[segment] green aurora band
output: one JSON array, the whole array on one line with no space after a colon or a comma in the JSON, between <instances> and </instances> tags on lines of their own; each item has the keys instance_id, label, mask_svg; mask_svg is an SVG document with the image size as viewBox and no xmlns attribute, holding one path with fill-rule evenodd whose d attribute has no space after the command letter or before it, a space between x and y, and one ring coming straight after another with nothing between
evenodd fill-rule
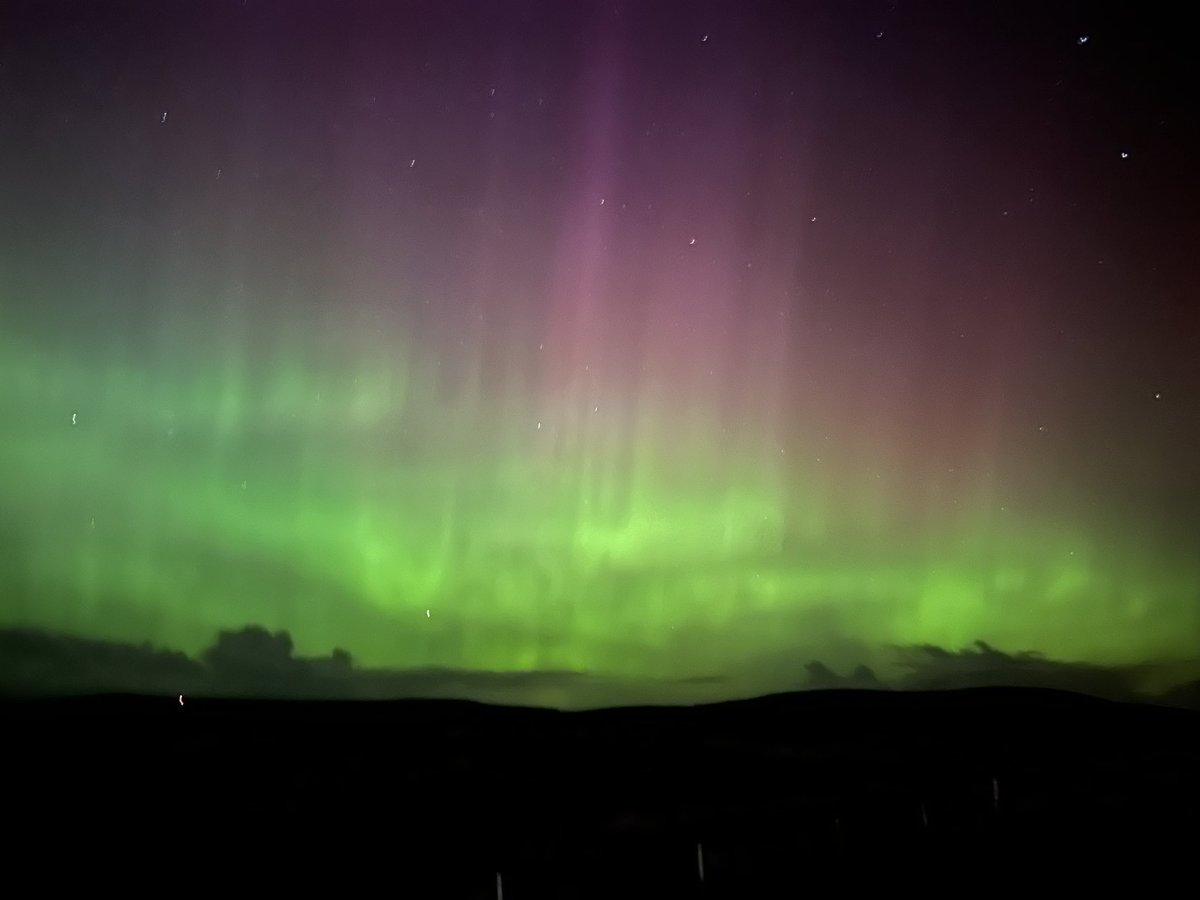
<instances>
[{"instance_id":1,"label":"green aurora band","mask_svg":"<svg viewBox=\"0 0 1200 900\"><path fill-rule=\"evenodd\" d=\"M761 433L733 453L701 421L679 442L657 425L679 419L653 407L617 440L595 427L565 453L538 452L553 430L529 405L510 402L503 421L484 414L483 391L443 406L432 402L437 361L401 336L350 349L330 326L304 353L292 338L229 341L194 325L163 342L163 355L134 368L117 353L5 339L0 349L6 439L0 445L7 601L2 622L200 651L218 630L252 622L290 631L300 653L318 655L341 645L371 667L445 666L492 670L577 670L631 678L686 677L752 667L757 659L836 651L840 640L860 657L892 644L964 645L977 639L1065 658L1117 664L1188 655L1197 630L1197 567L1157 557L1149 547L1114 546L1082 519L1071 527L1007 516L979 490L978 501L910 527L881 478L841 485L822 461L795 463ZM516 397L521 383L498 386Z\"/></svg>"}]
</instances>

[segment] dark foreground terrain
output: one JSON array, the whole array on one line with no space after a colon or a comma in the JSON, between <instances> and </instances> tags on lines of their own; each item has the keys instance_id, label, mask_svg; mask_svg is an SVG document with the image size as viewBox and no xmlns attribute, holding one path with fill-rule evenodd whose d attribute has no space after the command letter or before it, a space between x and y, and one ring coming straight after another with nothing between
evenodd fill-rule
<instances>
[{"instance_id":1,"label":"dark foreground terrain","mask_svg":"<svg viewBox=\"0 0 1200 900\"><path fill-rule=\"evenodd\" d=\"M8 703L1 706L7 763L4 801L8 874L50 889L83 883L130 892L140 887L173 891L215 881L231 889L381 890L389 896L470 898L671 897L801 897L824 885L869 879L931 890L965 874L980 881L1039 872L1043 866L1092 873L1122 860L1156 870L1195 858L1200 839L1200 715L1034 690L977 690L931 694L813 692L693 708L651 708L569 713L436 701L349 703L259 702L135 697Z\"/></svg>"}]
</instances>

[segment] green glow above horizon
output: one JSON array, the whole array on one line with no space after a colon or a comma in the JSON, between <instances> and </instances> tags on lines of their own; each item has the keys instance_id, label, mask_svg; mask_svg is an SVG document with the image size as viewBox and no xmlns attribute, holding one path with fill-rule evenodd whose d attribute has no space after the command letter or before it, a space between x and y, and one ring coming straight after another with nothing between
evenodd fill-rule
<instances>
[{"instance_id":1,"label":"green glow above horizon","mask_svg":"<svg viewBox=\"0 0 1200 900\"><path fill-rule=\"evenodd\" d=\"M300 652L321 655L340 645L369 666L446 666L493 670L567 669L634 678L669 678L731 672L794 649L800 663L838 642L870 654L892 645L927 643L956 648L983 639L996 646L1103 663L1182 657L1194 650L1200 567L1131 540L1124 546L1082 514L1068 527L997 507L984 471L963 502L911 514L911 492L883 477L850 483L832 465L838 446L803 460L774 438L769 423L732 438L712 418L679 411L650 389L633 398L620 427L606 425L601 412L574 420L520 400L529 373L511 364L503 384L468 388L444 401L435 399L436 352L393 332L354 347L335 326L319 339L285 335L234 351L219 335L196 325L187 341L173 335L161 355L132 355L6 337L0 345L1 409L8 437L0 445L0 524L10 545L1 625L29 625L199 652L219 630L254 623L290 631Z\"/></svg>"}]
</instances>

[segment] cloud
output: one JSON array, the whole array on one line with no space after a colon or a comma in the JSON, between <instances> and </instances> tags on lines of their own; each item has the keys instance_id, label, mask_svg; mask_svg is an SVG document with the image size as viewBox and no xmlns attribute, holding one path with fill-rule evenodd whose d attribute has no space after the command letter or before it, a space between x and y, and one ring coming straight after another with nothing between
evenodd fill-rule
<instances>
[{"instance_id":1,"label":"cloud","mask_svg":"<svg viewBox=\"0 0 1200 900\"><path fill-rule=\"evenodd\" d=\"M328 657L296 658L291 637L285 630L273 634L258 625L220 633L216 642L195 660L182 653L155 648L150 645L97 640L31 629L0 629L0 689L8 695L23 696L94 694L100 693L191 694L246 696L339 696L351 693L350 686L357 674L348 652L336 650Z\"/></svg>"},{"instance_id":2,"label":"cloud","mask_svg":"<svg viewBox=\"0 0 1200 900\"><path fill-rule=\"evenodd\" d=\"M1187 683L1175 686L1164 693L1159 699L1165 705L1173 706L1200 711L1200 680L1196 680Z\"/></svg>"},{"instance_id":3,"label":"cloud","mask_svg":"<svg viewBox=\"0 0 1200 900\"><path fill-rule=\"evenodd\" d=\"M804 686L809 689L859 689L876 690L885 689L885 685L878 679L873 670L865 665L859 664L849 675L843 676L839 675L822 662L814 660L806 665L807 680Z\"/></svg>"},{"instance_id":4,"label":"cloud","mask_svg":"<svg viewBox=\"0 0 1200 900\"><path fill-rule=\"evenodd\" d=\"M249 626L239 631L221 631L215 644L204 652L204 661L216 670L257 672L288 671L303 663L293 657L293 642L289 633L283 630L272 634L260 626Z\"/></svg>"},{"instance_id":5,"label":"cloud","mask_svg":"<svg viewBox=\"0 0 1200 900\"><path fill-rule=\"evenodd\" d=\"M223 694L266 696L289 696L305 694L323 696L331 693L339 674L332 665L323 665L320 659L295 657L293 640L287 631L270 632L261 626L252 625L239 630L222 630L214 644L203 652L202 659L208 670L211 685ZM352 663L341 675L352 675Z\"/></svg>"},{"instance_id":6,"label":"cloud","mask_svg":"<svg viewBox=\"0 0 1200 900\"><path fill-rule=\"evenodd\" d=\"M182 653L154 648L148 644L137 645L82 638L30 629L0 629L0 690L19 696L130 692L161 693L193 692L204 684L206 677L205 667Z\"/></svg>"},{"instance_id":7,"label":"cloud","mask_svg":"<svg viewBox=\"0 0 1200 900\"><path fill-rule=\"evenodd\" d=\"M288 631L271 632L257 624L220 632L214 644L193 659L182 653L120 642L88 639L30 629L0 629L0 691L10 696L53 696L119 693L276 698L339 699L456 698L498 703L566 707L641 703L658 686L667 695L683 682L635 682L570 671L528 671L500 672L434 667L407 669L365 669L357 666L349 652L337 648L328 656L298 657Z\"/></svg>"},{"instance_id":8,"label":"cloud","mask_svg":"<svg viewBox=\"0 0 1200 900\"><path fill-rule=\"evenodd\" d=\"M759 694L772 690L749 689L734 675L708 675L672 680L622 679L571 671L529 671L499 672L436 667L409 669L369 669L358 666L348 652L337 648L328 656L298 657L290 634L250 624L242 629L222 631L198 659L150 646L82 638L30 629L0 629L0 691L11 696L32 696L116 693L277 698L345 699L454 698L506 704L577 708L656 703L695 703ZM1007 653L981 641L957 651L931 644L894 648L901 674L884 680L862 663L843 675L818 659L808 662L795 686L804 689L930 690L996 686L1053 688L1120 700L1149 700L1200 710L1200 682L1191 675L1167 679L1168 668L1151 666L1108 667L1050 659L1034 652ZM1154 682L1174 686L1152 698L1139 686Z\"/></svg>"},{"instance_id":9,"label":"cloud","mask_svg":"<svg viewBox=\"0 0 1200 900\"><path fill-rule=\"evenodd\" d=\"M897 681L897 687L908 690L929 690L997 686L1050 688L1084 693L1116 700L1144 699L1137 688L1143 679L1145 667L1107 667L1087 663L1054 660L1032 651L1009 653L999 650L982 641L976 641L973 646L954 651L930 644L897 648L900 665L904 672Z\"/></svg>"}]
</instances>

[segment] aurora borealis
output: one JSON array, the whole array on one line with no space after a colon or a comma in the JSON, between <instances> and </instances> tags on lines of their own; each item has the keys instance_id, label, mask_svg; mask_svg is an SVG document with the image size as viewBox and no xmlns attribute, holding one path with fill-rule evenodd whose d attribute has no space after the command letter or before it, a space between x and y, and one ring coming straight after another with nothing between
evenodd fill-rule
<instances>
[{"instance_id":1,"label":"aurora borealis","mask_svg":"<svg viewBox=\"0 0 1200 900\"><path fill-rule=\"evenodd\" d=\"M808 659L886 669L892 647L974 643L1106 666L1194 660L1200 640L1198 296L1193 63L1170 23L1061 5L660 3L21 4L0 39L0 422L0 623L199 653L219 631L252 623L288 632L306 656L343 648L365 667L592 673L626 679L746 678L759 688L790 687Z\"/></svg>"}]
</instances>

